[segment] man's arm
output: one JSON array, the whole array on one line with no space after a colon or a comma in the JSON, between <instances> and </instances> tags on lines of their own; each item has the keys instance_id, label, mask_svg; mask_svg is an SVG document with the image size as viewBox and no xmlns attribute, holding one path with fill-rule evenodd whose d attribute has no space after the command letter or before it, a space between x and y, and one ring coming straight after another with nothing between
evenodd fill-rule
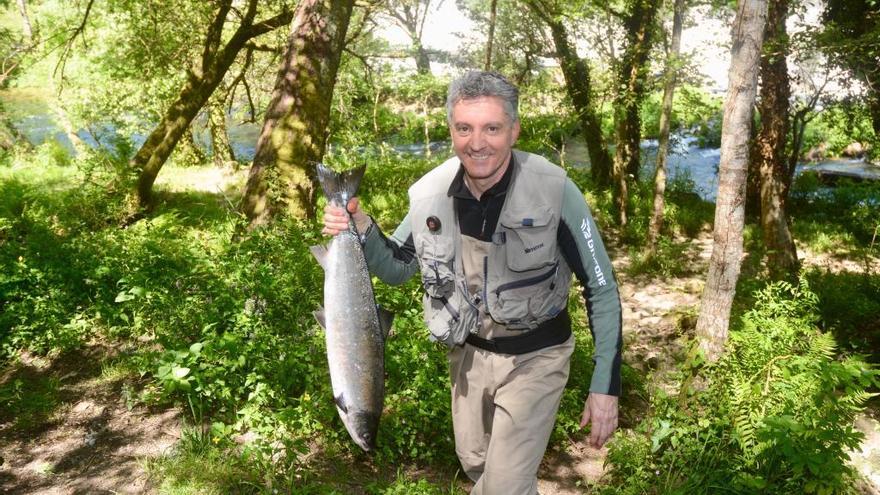
<instances>
[{"instance_id":1,"label":"man's arm","mask_svg":"<svg viewBox=\"0 0 880 495\"><path fill-rule=\"evenodd\" d=\"M571 180L567 180L563 196L562 217L559 228L558 240L564 257L584 288L583 294L586 304L591 334L594 340L595 352L593 358L595 366L590 388L590 396L586 401L581 424L593 423L591 430L591 443L598 447L604 443L617 426L617 400L621 387L622 313L618 290L611 263L594 220L581 192Z\"/></svg>"},{"instance_id":2,"label":"man's arm","mask_svg":"<svg viewBox=\"0 0 880 495\"><path fill-rule=\"evenodd\" d=\"M418 269L413 238L410 229L410 222L407 214L390 238L386 237L375 222L370 225L364 237L364 250L369 270L384 282L391 285L398 285L407 281Z\"/></svg>"},{"instance_id":3,"label":"man's arm","mask_svg":"<svg viewBox=\"0 0 880 495\"><path fill-rule=\"evenodd\" d=\"M342 208L328 204L325 208L323 233L332 236L349 229L349 217L353 221L358 232L363 234L364 251L369 270L386 283L393 285L401 284L408 280L418 268L408 215L403 220L391 238L386 237L372 219L360 209L358 198L352 198L347 205L348 212Z\"/></svg>"}]
</instances>

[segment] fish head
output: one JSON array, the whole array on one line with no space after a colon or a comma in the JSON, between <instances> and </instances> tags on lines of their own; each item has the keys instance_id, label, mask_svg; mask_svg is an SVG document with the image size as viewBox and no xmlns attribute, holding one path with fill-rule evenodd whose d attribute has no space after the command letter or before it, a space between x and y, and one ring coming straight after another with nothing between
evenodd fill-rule
<instances>
[{"instance_id":1,"label":"fish head","mask_svg":"<svg viewBox=\"0 0 880 495\"><path fill-rule=\"evenodd\" d=\"M348 414L345 421L346 425L353 440L365 451L369 452L375 449L379 422L379 415L377 414L365 411L356 411L351 414Z\"/></svg>"}]
</instances>

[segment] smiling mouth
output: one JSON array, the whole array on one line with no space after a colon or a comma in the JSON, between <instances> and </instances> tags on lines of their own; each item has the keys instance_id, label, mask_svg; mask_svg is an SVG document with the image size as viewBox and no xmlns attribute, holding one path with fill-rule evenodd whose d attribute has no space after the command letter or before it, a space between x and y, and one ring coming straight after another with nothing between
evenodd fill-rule
<instances>
[{"instance_id":1,"label":"smiling mouth","mask_svg":"<svg viewBox=\"0 0 880 495\"><path fill-rule=\"evenodd\" d=\"M491 155L489 154L485 154L481 155L475 154L471 153L473 154L470 154L471 158L478 160L483 160L488 159Z\"/></svg>"}]
</instances>

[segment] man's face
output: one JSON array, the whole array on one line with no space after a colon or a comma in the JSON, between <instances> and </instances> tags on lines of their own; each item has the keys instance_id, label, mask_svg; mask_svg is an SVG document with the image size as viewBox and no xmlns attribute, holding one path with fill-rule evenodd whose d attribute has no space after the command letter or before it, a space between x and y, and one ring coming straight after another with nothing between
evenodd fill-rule
<instances>
[{"instance_id":1,"label":"man's face","mask_svg":"<svg viewBox=\"0 0 880 495\"><path fill-rule=\"evenodd\" d=\"M499 97L480 97L473 99L461 99L453 106L450 128L454 150L464 167L470 179L484 183L489 187L502 178L509 162L511 150L520 132L519 122L513 123L505 113L502 101Z\"/></svg>"}]
</instances>

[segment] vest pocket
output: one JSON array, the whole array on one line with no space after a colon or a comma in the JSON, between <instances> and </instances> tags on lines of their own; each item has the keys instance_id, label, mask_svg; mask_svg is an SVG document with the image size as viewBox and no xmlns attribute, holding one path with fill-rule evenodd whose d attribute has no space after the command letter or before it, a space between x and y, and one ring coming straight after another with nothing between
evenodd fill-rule
<instances>
[{"instance_id":1,"label":"vest pocket","mask_svg":"<svg viewBox=\"0 0 880 495\"><path fill-rule=\"evenodd\" d=\"M443 236L426 233L419 233L415 240L418 255L423 286L427 295L433 298L446 298L451 297L454 291L454 274L453 270L454 256L454 250L453 239Z\"/></svg>"},{"instance_id":2,"label":"vest pocket","mask_svg":"<svg viewBox=\"0 0 880 495\"><path fill-rule=\"evenodd\" d=\"M549 206L539 205L525 209L512 209L503 213L498 222L506 229L505 236L505 248L506 262L509 269L514 272L525 272L551 266L555 263L557 221L552 210Z\"/></svg>"},{"instance_id":3,"label":"vest pocket","mask_svg":"<svg viewBox=\"0 0 880 495\"><path fill-rule=\"evenodd\" d=\"M423 298L425 322L433 340L438 341L450 347L463 344L468 334L476 329L478 322L478 311L464 300L459 290L454 288L449 298L445 297L432 297L427 294Z\"/></svg>"},{"instance_id":4,"label":"vest pocket","mask_svg":"<svg viewBox=\"0 0 880 495\"><path fill-rule=\"evenodd\" d=\"M500 285L493 291L497 302L497 308L492 311L493 316L503 316L503 322L511 329L528 329L536 327L540 321L554 316L565 306L553 307L557 289L559 273L559 264L557 262L548 269L534 276L512 281Z\"/></svg>"}]
</instances>

